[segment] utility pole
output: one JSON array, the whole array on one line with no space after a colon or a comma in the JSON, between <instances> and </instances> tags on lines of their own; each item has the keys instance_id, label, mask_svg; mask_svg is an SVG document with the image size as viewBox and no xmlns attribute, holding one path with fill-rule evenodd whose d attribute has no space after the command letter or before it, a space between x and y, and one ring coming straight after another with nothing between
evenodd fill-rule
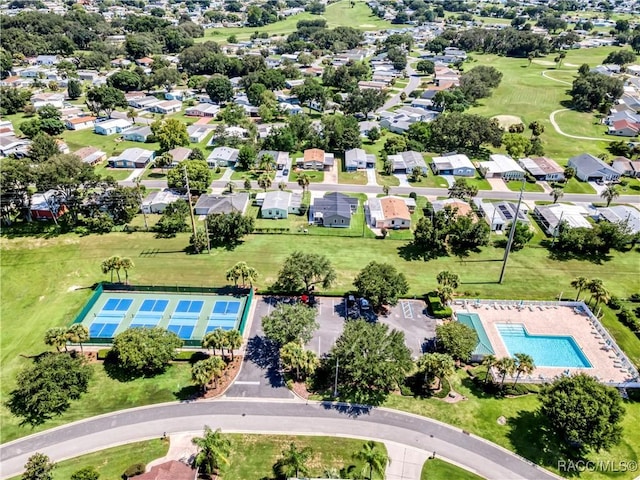
<instances>
[{"instance_id":1,"label":"utility pole","mask_svg":"<svg viewBox=\"0 0 640 480\"><path fill-rule=\"evenodd\" d=\"M551 246L552 248L555 244L556 238L558 233L563 219L564 211L562 211L561 214L560 218L557 224L553 230L552 242Z\"/></svg>"},{"instance_id":2,"label":"utility pole","mask_svg":"<svg viewBox=\"0 0 640 480\"><path fill-rule=\"evenodd\" d=\"M523 180L514 219L513 220L511 227L503 260L503 263L499 279L499 283L502 284L509 255L513 241L515 233L516 226L518 219L519 213L524 191L525 183L524 177Z\"/></svg>"},{"instance_id":3,"label":"utility pole","mask_svg":"<svg viewBox=\"0 0 640 480\"><path fill-rule=\"evenodd\" d=\"M338 380L339 359L337 356L336 358L336 367L335 371L334 388L333 394L334 398L336 398L338 394L337 388Z\"/></svg>"},{"instance_id":4,"label":"utility pole","mask_svg":"<svg viewBox=\"0 0 640 480\"><path fill-rule=\"evenodd\" d=\"M145 229L145 231L148 231L148 224L146 212L142 206L142 198L140 190L140 181L141 181L139 176L138 176L136 177L135 177L134 181L136 185L138 198L141 204L141 210L143 214Z\"/></svg>"},{"instance_id":5,"label":"utility pole","mask_svg":"<svg viewBox=\"0 0 640 480\"><path fill-rule=\"evenodd\" d=\"M194 246L196 246L196 253L199 253L199 249L197 248L196 241L196 226L194 212L192 206L191 196L188 177L186 166L183 166L184 176L185 180L185 184L187 191L187 197L190 215L191 219L192 229L194 241Z\"/></svg>"},{"instance_id":6,"label":"utility pole","mask_svg":"<svg viewBox=\"0 0 640 480\"><path fill-rule=\"evenodd\" d=\"M207 251L209 255L210 253L210 240L208 228L208 218L209 217L205 216L205 231L207 242Z\"/></svg>"}]
</instances>

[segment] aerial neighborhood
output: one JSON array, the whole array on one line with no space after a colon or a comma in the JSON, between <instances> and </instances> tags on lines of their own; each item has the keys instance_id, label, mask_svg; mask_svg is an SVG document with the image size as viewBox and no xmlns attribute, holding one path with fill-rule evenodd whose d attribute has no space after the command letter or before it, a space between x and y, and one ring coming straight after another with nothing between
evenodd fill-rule
<instances>
[{"instance_id":1,"label":"aerial neighborhood","mask_svg":"<svg viewBox=\"0 0 640 480\"><path fill-rule=\"evenodd\" d=\"M8 0L0 2L0 318L1 332L0 480L217 479L469 479L636 478L640 452L640 1L483 2L355 0L218 1Z\"/></svg>"}]
</instances>

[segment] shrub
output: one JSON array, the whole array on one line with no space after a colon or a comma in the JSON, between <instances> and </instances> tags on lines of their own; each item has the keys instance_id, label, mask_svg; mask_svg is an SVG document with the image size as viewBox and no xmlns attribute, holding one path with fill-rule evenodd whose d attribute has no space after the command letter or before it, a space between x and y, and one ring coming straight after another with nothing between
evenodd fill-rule
<instances>
[{"instance_id":1,"label":"shrub","mask_svg":"<svg viewBox=\"0 0 640 480\"><path fill-rule=\"evenodd\" d=\"M630 301L636 303L640 302L640 293L634 293L627 299Z\"/></svg>"},{"instance_id":2,"label":"shrub","mask_svg":"<svg viewBox=\"0 0 640 480\"><path fill-rule=\"evenodd\" d=\"M438 296L434 294L431 294L427 297L429 305L429 309L434 317L439 319L444 318L450 318L452 315L452 309L449 307L443 306Z\"/></svg>"},{"instance_id":3,"label":"shrub","mask_svg":"<svg viewBox=\"0 0 640 480\"><path fill-rule=\"evenodd\" d=\"M608 304L609 307L614 310L618 310L621 308L621 304L619 299L617 297L613 296L612 296L609 301Z\"/></svg>"},{"instance_id":4,"label":"shrub","mask_svg":"<svg viewBox=\"0 0 640 480\"><path fill-rule=\"evenodd\" d=\"M123 474L122 477L125 480L140 474L144 473L146 468L145 464L141 463L137 463L128 467Z\"/></svg>"},{"instance_id":5,"label":"shrub","mask_svg":"<svg viewBox=\"0 0 640 480\"><path fill-rule=\"evenodd\" d=\"M627 326L633 331L640 331L640 323L636 317L633 312L632 312L627 308L622 308L620 312L619 312L617 316L620 322ZM640 310L639 308L635 311Z\"/></svg>"},{"instance_id":6,"label":"shrub","mask_svg":"<svg viewBox=\"0 0 640 480\"><path fill-rule=\"evenodd\" d=\"M110 350L111 349L100 349L97 353L97 359L100 360L105 360L109 354Z\"/></svg>"},{"instance_id":7,"label":"shrub","mask_svg":"<svg viewBox=\"0 0 640 480\"><path fill-rule=\"evenodd\" d=\"M417 199L417 195L416 192L412 192L414 191L410 192L409 197L415 200Z\"/></svg>"}]
</instances>

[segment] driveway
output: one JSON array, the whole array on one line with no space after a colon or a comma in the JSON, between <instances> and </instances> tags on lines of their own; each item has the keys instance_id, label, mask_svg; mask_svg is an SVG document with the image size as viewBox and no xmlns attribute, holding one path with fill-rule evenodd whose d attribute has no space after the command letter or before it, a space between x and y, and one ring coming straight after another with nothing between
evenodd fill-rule
<instances>
[{"instance_id":1,"label":"driveway","mask_svg":"<svg viewBox=\"0 0 640 480\"><path fill-rule=\"evenodd\" d=\"M607 186L607 185L603 183L604 184L600 185L594 181L589 181L591 182L588 182L590 186L594 188L594 189L598 195L601 195L604 190L606 190Z\"/></svg>"},{"instance_id":2,"label":"driveway","mask_svg":"<svg viewBox=\"0 0 640 480\"><path fill-rule=\"evenodd\" d=\"M338 184L338 172L341 167L341 160L336 159L333 166L328 170L324 170L324 178L322 182L324 184L334 184L332 185Z\"/></svg>"},{"instance_id":3,"label":"driveway","mask_svg":"<svg viewBox=\"0 0 640 480\"><path fill-rule=\"evenodd\" d=\"M400 183L399 186L402 187L411 187L410 183L408 182L408 178L407 174L403 174L397 173L393 175L398 179Z\"/></svg>"},{"instance_id":4,"label":"driveway","mask_svg":"<svg viewBox=\"0 0 640 480\"><path fill-rule=\"evenodd\" d=\"M449 187L451 187L454 185L455 181L455 177L452 175L440 175L442 178L446 180Z\"/></svg>"},{"instance_id":5,"label":"driveway","mask_svg":"<svg viewBox=\"0 0 640 480\"><path fill-rule=\"evenodd\" d=\"M377 185L376 169L374 168L368 168L366 169L367 177L367 185L373 186L377 186L378 184Z\"/></svg>"},{"instance_id":6,"label":"driveway","mask_svg":"<svg viewBox=\"0 0 640 480\"><path fill-rule=\"evenodd\" d=\"M492 191L503 192L512 192L508 188L505 182L500 178L488 178L485 180L487 180L491 187Z\"/></svg>"},{"instance_id":7,"label":"driveway","mask_svg":"<svg viewBox=\"0 0 640 480\"><path fill-rule=\"evenodd\" d=\"M47 455L55 462L122 444L161 437L165 431L169 435L186 432L201 432L205 425L227 432L284 434L295 435L305 434L353 437L394 443L424 452L437 452L437 456L471 470L486 478L497 479L554 479L558 477L497 445L458 429L431 419L387 409L325 402L234 400L223 399L214 401L202 401L162 404L115 412L58 427L5 444L0 447L1 478L5 479L20 474L28 458L38 451ZM526 435L525 431L514 434Z\"/></svg>"}]
</instances>

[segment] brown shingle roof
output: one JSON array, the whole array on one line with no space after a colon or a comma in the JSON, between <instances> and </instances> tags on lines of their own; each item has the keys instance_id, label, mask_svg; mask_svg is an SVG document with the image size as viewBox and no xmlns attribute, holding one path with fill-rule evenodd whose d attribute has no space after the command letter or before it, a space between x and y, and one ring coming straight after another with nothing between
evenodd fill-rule
<instances>
[{"instance_id":1,"label":"brown shingle roof","mask_svg":"<svg viewBox=\"0 0 640 480\"><path fill-rule=\"evenodd\" d=\"M313 149L308 149L304 151L304 161L306 162L313 161L320 162L324 162L325 151L324 153L324 151L320 149L315 148Z\"/></svg>"},{"instance_id":2,"label":"brown shingle roof","mask_svg":"<svg viewBox=\"0 0 640 480\"><path fill-rule=\"evenodd\" d=\"M156 466L152 467L150 471L131 478L137 480L195 480L196 476L196 470L178 461L173 460Z\"/></svg>"},{"instance_id":3,"label":"brown shingle roof","mask_svg":"<svg viewBox=\"0 0 640 480\"><path fill-rule=\"evenodd\" d=\"M386 197L379 200L383 210L383 214L385 219L396 218L407 220L411 219L410 213L406 204L402 199L394 198L390 197Z\"/></svg>"}]
</instances>

